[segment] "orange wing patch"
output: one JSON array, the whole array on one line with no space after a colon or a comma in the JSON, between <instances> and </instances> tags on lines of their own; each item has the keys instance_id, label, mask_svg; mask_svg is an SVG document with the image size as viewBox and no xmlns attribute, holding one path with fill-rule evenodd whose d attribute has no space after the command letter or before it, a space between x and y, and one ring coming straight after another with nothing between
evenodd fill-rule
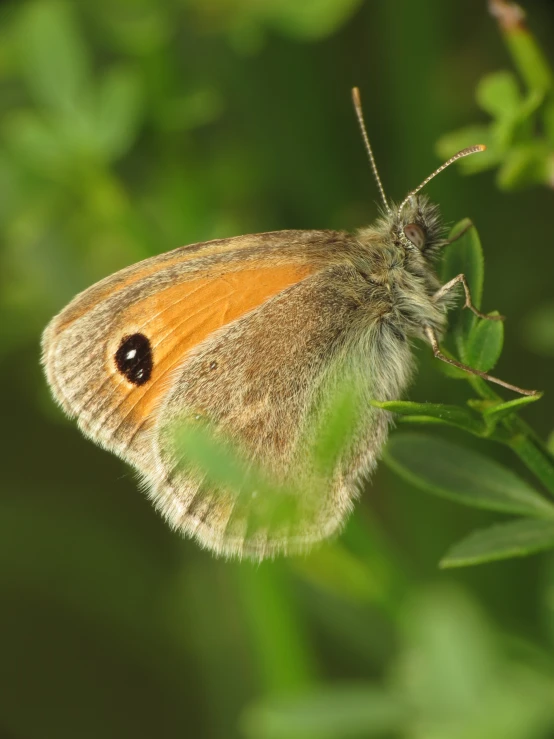
<instances>
[{"instance_id":1,"label":"orange wing patch","mask_svg":"<svg viewBox=\"0 0 554 739\"><path fill-rule=\"evenodd\" d=\"M314 267L288 266L251 268L214 277L207 277L177 284L140 301L123 312L119 334L108 345L108 363L110 377L117 380L110 403L110 415L117 412L119 427L113 432L116 439L121 434L128 442L152 420L152 412L163 395L171 372L181 364L186 354L214 332L252 310L286 288L301 281L314 272ZM114 356L122 337L140 332L150 340L153 354L153 370L149 382L139 386L130 385L117 371Z\"/></svg>"},{"instance_id":2,"label":"orange wing patch","mask_svg":"<svg viewBox=\"0 0 554 739\"><path fill-rule=\"evenodd\" d=\"M141 261L105 278L75 297L57 318L56 329L57 333L67 329L70 325L107 298L148 277L168 268L205 258L260 247L283 238L283 235L290 233L290 240L306 239L310 232L295 232L291 231L233 237L194 244L176 249Z\"/></svg>"},{"instance_id":3,"label":"orange wing patch","mask_svg":"<svg viewBox=\"0 0 554 739\"><path fill-rule=\"evenodd\" d=\"M181 247L165 254L162 262L159 257L152 257L122 270L100 281L76 297L66 308L60 316L60 320L55 329L60 332L65 329L87 312L91 310L105 299L137 282L157 273L161 270L193 260L199 257L208 255L212 252L208 249L193 251L189 254L184 254ZM207 246L212 242L206 242Z\"/></svg>"}]
</instances>

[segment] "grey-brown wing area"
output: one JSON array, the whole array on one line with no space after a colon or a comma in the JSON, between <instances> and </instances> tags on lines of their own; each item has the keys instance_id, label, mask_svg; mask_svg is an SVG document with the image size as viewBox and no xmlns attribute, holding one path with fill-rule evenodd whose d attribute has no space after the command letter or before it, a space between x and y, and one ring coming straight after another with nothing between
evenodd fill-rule
<instances>
[{"instance_id":1,"label":"grey-brown wing area","mask_svg":"<svg viewBox=\"0 0 554 739\"><path fill-rule=\"evenodd\" d=\"M158 477L150 481L152 499L174 527L196 536L202 545L229 556L249 556L260 559L281 552L300 552L338 529L351 508L360 475L371 470L387 433L388 415L371 407L370 401L376 386L384 383L374 372L378 366L375 326L363 299L368 285L352 266L344 264L323 270L288 289L202 343L183 364L159 413L156 448ZM208 418L221 434L239 443L246 458L265 470L289 492L293 504L290 515L279 515L281 500L268 507L253 490L232 491L212 488L191 474L175 441L174 428L197 417ZM347 383L356 380L363 408L348 449L324 486L315 485L306 466L310 458L304 435L336 381Z\"/></svg>"}]
</instances>

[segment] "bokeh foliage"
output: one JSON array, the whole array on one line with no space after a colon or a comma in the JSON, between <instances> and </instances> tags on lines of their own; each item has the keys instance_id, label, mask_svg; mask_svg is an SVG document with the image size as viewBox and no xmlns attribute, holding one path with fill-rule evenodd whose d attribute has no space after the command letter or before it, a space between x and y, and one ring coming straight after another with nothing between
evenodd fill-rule
<instances>
[{"instance_id":1,"label":"bokeh foliage","mask_svg":"<svg viewBox=\"0 0 554 739\"><path fill-rule=\"evenodd\" d=\"M467 172L478 172L498 166L496 178L499 188L514 191L534 184L554 188L554 74L540 44L527 24L524 9L509 0L489 0L489 7L493 16L497 18L515 69L492 72L481 78L476 89L476 100L479 106L491 119L489 123L472 125L441 137L438 146L440 152L449 156L464 146L463 142L478 139L487 145L486 155L477 161L465 165Z\"/></svg>"},{"instance_id":2,"label":"bokeh foliage","mask_svg":"<svg viewBox=\"0 0 554 739\"><path fill-rule=\"evenodd\" d=\"M490 107L491 87L478 97L499 121L513 82L497 73L511 68L512 58L482 0L458 4L439 1L250 0L25 0L0 5L0 250L1 370L4 403L0 511L0 634L0 735L27 739L91 737L335 737L357 736L531 738L553 734L554 562L549 554L448 573L438 572L437 563L452 544L473 529L490 527L499 515L424 495L382 465L341 538L304 558L255 565L221 562L166 529L121 463L82 439L51 404L38 364L38 336L49 318L77 292L122 266L187 242L275 228L355 228L376 217L376 198L348 97L351 85L361 86L370 133L389 196L400 198L438 163L431 152L442 135L477 120L490 123L473 101L481 79L488 73L503 90L501 106ZM452 170L431 183L428 194L441 202L448 222L468 216L477 224L487 260L483 311L496 307L506 316L504 349L494 373L518 384L550 390L552 346L551 189L528 185L516 194L499 192L490 172L464 179ZM420 373L409 400L466 406L468 386L440 374L428 352L419 347ZM537 484L509 450L455 428L425 431L509 467L524 487ZM546 51L554 29L550 2L529 3L529 27ZM552 431L553 405L548 394L520 412L542 438ZM452 314L455 329L470 319Z\"/></svg>"}]
</instances>

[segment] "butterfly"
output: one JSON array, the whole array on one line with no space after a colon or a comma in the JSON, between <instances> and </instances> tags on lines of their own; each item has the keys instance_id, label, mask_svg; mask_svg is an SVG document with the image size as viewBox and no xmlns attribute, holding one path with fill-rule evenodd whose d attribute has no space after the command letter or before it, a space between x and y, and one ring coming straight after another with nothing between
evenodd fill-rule
<instances>
[{"instance_id":1,"label":"butterfly","mask_svg":"<svg viewBox=\"0 0 554 739\"><path fill-rule=\"evenodd\" d=\"M439 345L454 287L464 287L467 307L482 318L499 319L480 313L474 306L463 274L442 286L435 272L436 258L447 244L438 207L420 192L429 180L457 159L484 150L478 145L461 151L445 163L397 205L387 202L364 124L358 88L353 91L355 109L384 207L380 219L355 233L324 230L292 230L233 237L190 245L142 261L107 277L75 297L49 324L43 333L43 365L53 396L86 436L132 465L140 474L152 500L173 528L193 537L215 553L257 559L301 551L337 532L351 509L361 481L373 470L387 436L392 414L371 405L372 398L383 401L401 398L414 371L410 340L418 337L429 344L436 357L519 393L532 393L466 366L442 354ZM281 482L294 479L300 502L294 520L271 522L258 515L256 491L239 498L228 490L214 488L184 464L165 429L193 418L208 418L218 432L236 440L247 460L260 465ZM359 416L351 437L331 470L324 490L317 490L317 505L302 511L302 485L310 486L306 432L338 381L358 387Z\"/></svg>"}]
</instances>

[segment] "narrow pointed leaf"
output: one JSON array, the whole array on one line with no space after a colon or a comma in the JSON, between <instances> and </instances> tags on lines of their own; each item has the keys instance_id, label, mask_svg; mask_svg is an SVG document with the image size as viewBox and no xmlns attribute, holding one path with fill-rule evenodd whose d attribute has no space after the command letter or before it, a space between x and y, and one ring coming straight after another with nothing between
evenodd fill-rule
<instances>
[{"instance_id":1,"label":"narrow pointed leaf","mask_svg":"<svg viewBox=\"0 0 554 739\"><path fill-rule=\"evenodd\" d=\"M345 450L355 431L360 414L361 404L360 397L355 388L341 386L334 394L316 430L316 435L313 444L312 454L315 467L320 475L326 476L331 474L339 458Z\"/></svg>"},{"instance_id":2,"label":"narrow pointed leaf","mask_svg":"<svg viewBox=\"0 0 554 739\"><path fill-rule=\"evenodd\" d=\"M175 457L178 461L178 467L195 476L199 475L204 483L224 497L227 491L233 495L233 516L246 518L252 531L263 528L278 527L286 523L291 525L299 520L298 503L301 499L298 491L292 486L280 485L272 480L266 470L249 462L241 451L239 447L224 439L218 438L210 427L187 423L174 430ZM313 484L304 497L304 502L315 502L311 509L303 515L303 520L308 524L317 513L315 504L319 499L317 486L320 480L313 479Z\"/></svg>"},{"instance_id":3,"label":"narrow pointed leaf","mask_svg":"<svg viewBox=\"0 0 554 739\"><path fill-rule=\"evenodd\" d=\"M484 277L484 262L482 248L477 231L469 219L464 219L454 226L448 238L452 239L464 229L469 228L459 239L445 248L442 275L445 283L459 274L464 274L470 289L473 303L478 310L481 305ZM470 311L461 309L463 302L463 288L461 284L457 288L460 297L456 307L452 309L449 318L449 322L455 334L457 346L463 361L466 361L465 350L466 339L476 322L476 318Z\"/></svg>"},{"instance_id":4,"label":"narrow pointed leaf","mask_svg":"<svg viewBox=\"0 0 554 739\"><path fill-rule=\"evenodd\" d=\"M384 402L374 401L371 403L377 407L408 417L413 422L419 418L421 423L442 423L455 426L469 431L477 433L483 429L482 424L466 409L462 407L451 405L427 403L419 403L403 401L390 401Z\"/></svg>"},{"instance_id":5,"label":"narrow pointed leaf","mask_svg":"<svg viewBox=\"0 0 554 739\"><path fill-rule=\"evenodd\" d=\"M496 118L510 116L515 116L521 101L521 94L517 80L514 74L508 71L499 71L488 75L481 79L478 84L476 93L477 101L481 108Z\"/></svg>"},{"instance_id":6,"label":"narrow pointed leaf","mask_svg":"<svg viewBox=\"0 0 554 739\"><path fill-rule=\"evenodd\" d=\"M264 483L239 455L238 450L233 449L222 440L216 438L210 428L199 425L195 427L190 424L185 424L178 430L177 445L186 464L198 469L204 474L212 485L228 487L238 494L245 487L251 487L255 489L260 486L265 487Z\"/></svg>"},{"instance_id":7,"label":"narrow pointed leaf","mask_svg":"<svg viewBox=\"0 0 554 739\"><path fill-rule=\"evenodd\" d=\"M499 188L507 191L521 189L536 184L549 184L549 178L551 174L551 167L549 159L550 151L548 144L542 140L526 141L511 148L497 174L496 180Z\"/></svg>"},{"instance_id":8,"label":"narrow pointed leaf","mask_svg":"<svg viewBox=\"0 0 554 739\"><path fill-rule=\"evenodd\" d=\"M394 435L387 445L384 458L387 464L405 479L422 489L465 505L510 513L539 517L550 517L554 521L554 507L522 479L498 463L474 451L432 436L407 432Z\"/></svg>"},{"instance_id":9,"label":"narrow pointed leaf","mask_svg":"<svg viewBox=\"0 0 554 739\"><path fill-rule=\"evenodd\" d=\"M262 530L270 537L273 532L288 527L288 531L309 528L321 515L322 507L325 503L330 483L325 473L332 473L332 469L325 468L323 460L318 456L306 459L306 475L301 479L277 480L269 469L249 458L243 449L236 442L217 435L214 428L202 422L196 423L187 420L176 422L166 430L171 457L176 461L175 471L180 469L182 474L199 479L202 485L198 494L198 501L205 494L210 495L214 493L227 501L232 494L233 517L247 519L250 536ZM348 438L347 429L342 428L337 442L319 445L318 453L327 448L332 459L343 450ZM314 446L318 446L319 439L315 439Z\"/></svg>"},{"instance_id":10,"label":"narrow pointed leaf","mask_svg":"<svg viewBox=\"0 0 554 739\"><path fill-rule=\"evenodd\" d=\"M466 361L472 368L487 372L491 370L496 364L501 354L503 345L504 330L502 321L487 320L483 319L478 322L472 330L467 340L466 353Z\"/></svg>"},{"instance_id":11,"label":"narrow pointed leaf","mask_svg":"<svg viewBox=\"0 0 554 739\"><path fill-rule=\"evenodd\" d=\"M486 529L477 530L451 548L439 564L443 568L460 567L516 557L527 556L543 550L554 548L554 521L531 519L519 519L508 523L498 524Z\"/></svg>"},{"instance_id":12,"label":"narrow pointed leaf","mask_svg":"<svg viewBox=\"0 0 554 739\"><path fill-rule=\"evenodd\" d=\"M523 396L507 402L494 405L485 408L482 412L485 417L489 419L499 420L518 411L522 408L531 403L533 403L542 398L542 393L537 393L536 395L530 396Z\"/></svg>"}]
</instances>

